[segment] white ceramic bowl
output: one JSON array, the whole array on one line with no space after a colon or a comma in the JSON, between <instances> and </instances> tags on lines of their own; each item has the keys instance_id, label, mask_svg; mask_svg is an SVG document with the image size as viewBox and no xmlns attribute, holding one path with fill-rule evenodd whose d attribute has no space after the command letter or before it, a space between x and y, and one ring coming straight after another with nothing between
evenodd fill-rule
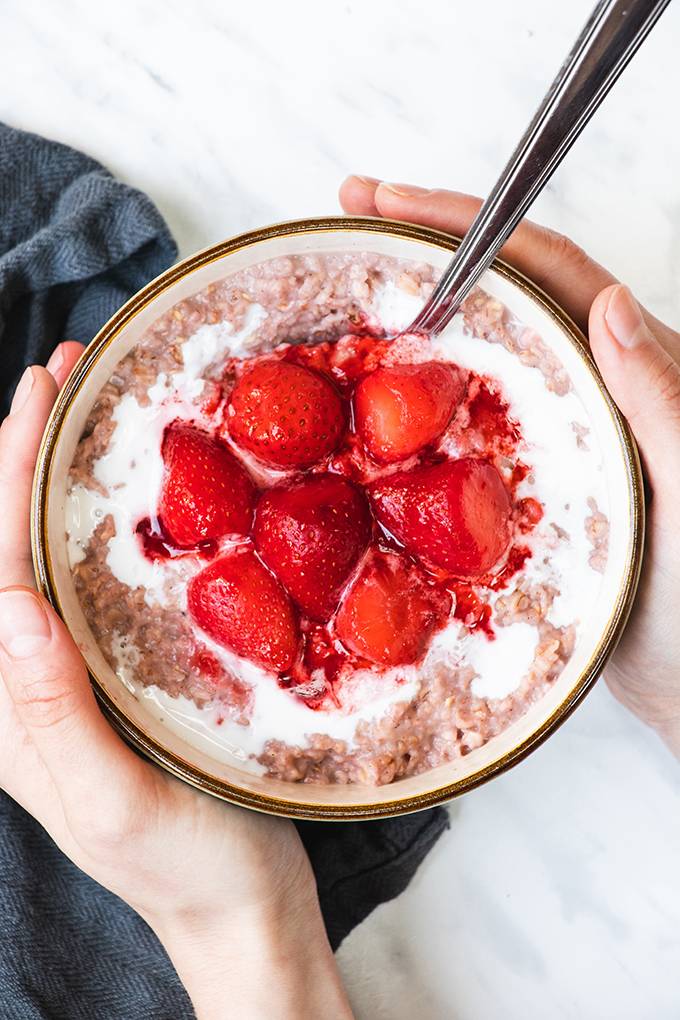
<instances>
[{"instance_id":1,"label":"white ceramic bowl","mask_svg":"<svg viewBox=\"0 0 680 1020\"><path fill-rule=\"evenodd\" d=\"M75 592L68 561L65 534L66 479L74 452L93 402L119 360L136 344L148 326L172 305L232 273L273 257L295 253L365 251L428 262L443 269L458 241L433 230L395 222L362 218L332 218L284 223L242 235L197 254L176 265L139 292L102 328L79 361L57 402L46 431L36 472L32 518L34 562L40 584L63 618L84 653L101 707L124 737L160 765L193 785L232 802L272 813L317 819L369 818L408 812L446 801L509 768L539 744L566 718L596 679L619 638L634 597L642 556L644 507L638 457L628 429L612 403L589 356L585 340L569 318L531 282L500 261L482 278L482 288L504 303L521 322L535 329L561 360L587 409L603 455L610 514L609 556L599 598L588 624L582 629L571 658L549 692L503 733L461 758L423 774L380 787L292 784L257 776L216 760L152 718L145 703L125 688L104 659L86 623Z\"/></svg>"}]
</instances>

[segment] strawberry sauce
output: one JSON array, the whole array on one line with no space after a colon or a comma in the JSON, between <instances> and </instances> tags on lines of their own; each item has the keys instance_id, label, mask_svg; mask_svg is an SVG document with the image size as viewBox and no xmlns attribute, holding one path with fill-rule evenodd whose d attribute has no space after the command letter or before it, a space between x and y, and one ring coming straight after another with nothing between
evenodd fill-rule
<instances>
[{"instance_id":1,"label":"strawberry sauce","mask_svg":"<svg viewBox=\"0 0 680 1020\"><path fill-rule=\"evenodd\" d=\"M172 541L158 518L153 519L146 517L137 524L136 533L141 543L144 554L151 562L162 560L176 559L189 556L199 556L206 559L211 559L217 554L218 542L214 540L206 540L198 543L192 549L178 548Z\"/></svg>"},{"instance_id":2,"label":"strawberry sauce","mask_svg":"<svg viewBox=\"0 0 680 1020\"><path fill-rule=\"evenodd\" d=\"M378 368L389 349L391 342L369 335L351 334L334 343L325 342L315 345L298 344L280 348L273 353L283 359L310 367L331 377L346 398L351 399L356 383L362 378Z\"/></svg>"},{"instance_id":3,"label":"strawberry sauce","mask_svg":"<svg viewBox=\"0 0 680 1020\"><path fill-rule=\"evenodd\" d=\"M251 693L248 687L243 683L231 672L224 668L217 657L205 647L197 646L191 658L191 666L212 682L225 711L233 715L239 715L247 712L250 706L251 698ZM217 724L221 725L224 720L224 714L217 717Z\"/></svg>"},{"instance_id":4,"label":"strawberry sauce","mask_svg":"<svg viewBox=\"0 0 680 1020\"><path fill-rule=\"evenodd\" d=\"M450 588L455 597L454 617L459 620L470 631L478 630L483 631L491 640L495 637L491 622L491 605L482 599L472 586L459 582L451 581Z\"/></svg>"},{"instance_id":5,"label":"strawberry sauce","mask_svg":"<svg viewBox=\"0 0 680 1020\"><path fill-rule=\"evenodd\" d=\"M471 374L468 389L469 428L481 436L486 455L494 454L512 457L520 444L521 436L518 424L510 418L508 405L499 394L491 389L488 384L477 376Z\"/></svg>"}]
</instances>

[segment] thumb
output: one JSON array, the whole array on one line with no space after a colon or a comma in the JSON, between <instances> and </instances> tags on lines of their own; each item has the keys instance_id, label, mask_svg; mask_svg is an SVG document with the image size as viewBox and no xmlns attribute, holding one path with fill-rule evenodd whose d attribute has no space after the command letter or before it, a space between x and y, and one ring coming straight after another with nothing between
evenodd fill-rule
<instances>
[{"instance_id":1,"label":"thumb","mask_svg":"<svg viewBox=\"0 0 680 1020\"><path fill-rule=\"evenodd\" d=\"M56 786L67 814L88 810L92 789L108 790L113 772L128 767L133 755L116 736L99 711L88 677L84 661L63 623L46 600L33 590L25 587L11 587L0 590L0 674L19 718Z\"/></svg>"},{"instance_id":2,"label":"thumb","mask_svg":"<svg viewBox=\"0 0 680 1020\"><path fill-rule=\"evenodd\" d=\"M677 463L680 456L680 368L647 325L641 309L626 286L614 285L606 288L598 294L590 310L589 323L589 338L594 357L612 397L629 423L639 445L652 486L658 495L669 485L668 463ZM675 470L672 481L675 485Z\"/></svg>"}]
</instances>

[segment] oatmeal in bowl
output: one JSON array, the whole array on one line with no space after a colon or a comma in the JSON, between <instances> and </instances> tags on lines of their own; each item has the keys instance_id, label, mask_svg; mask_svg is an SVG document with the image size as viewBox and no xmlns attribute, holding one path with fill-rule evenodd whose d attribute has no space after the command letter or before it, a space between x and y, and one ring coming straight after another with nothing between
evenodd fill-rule
<instances>
[{"instance_id":1,"label":"oatmeal in bowl","mask_svg":"<svg viewBox=\"0 0 680 1020\"><path fill-rule=\"evenodd\" d=\"M423 304L450 255L451 240L430 230L375 221L341 220L284 225L229 242L175 267L126 305L89 348L55 409L38 469L33 523L38 574L82 647L104 708L129 739L175 773L219 795L259 808L310 817L365 817L416 809L453 795L513 763L563 718L597 676L626 619L639 569L642 525L639 472L633 446L573 328L532 285L504 266L489 271L440 338L400 333Z\"/></svg>"}]
</instances>

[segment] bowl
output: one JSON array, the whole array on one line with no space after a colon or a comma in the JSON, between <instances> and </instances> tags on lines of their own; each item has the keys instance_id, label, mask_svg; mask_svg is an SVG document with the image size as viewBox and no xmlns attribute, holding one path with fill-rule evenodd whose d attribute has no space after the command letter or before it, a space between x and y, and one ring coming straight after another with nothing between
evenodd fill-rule
<instances>
[{"instance_id":1,"label":"bowl","mask_svg":"<svg viewBox=\"0 0 680 1020\"><path fill-rule=\"evenodd\" d=\"M146 328L173 305L229 274L274 257L299 253L368 252L425 262L443 269L459 242L447 234L414 225L370 218L333 217L286 222L245 233L186 258L147 285L109 320L86 349L57 400L45 432L36 469L31 519L34 566L40 587L62 617L84 655L97 698L105 715L127 741L157 764L193 786L235 804L273 814L306 819L369 819L408 813L448 801L509 769L545 740L567 718L597 679L620 637L632 605L641 566L644 520L641 475L636 447L627 426L609 396L590 355L586 341L569 317L531 281L499 260L484 276L480 285L528 327L536 331L561 360L589 414L601 448L610 515L609 552L596 607L580 635L573 654L555 683L526 713L486 744L447 764L384 786L296 784L251 774L196 747L155 717L145 702L122 684L99 650L80 607L69 568L64 523L67 472L93 401L117 363L137 342Z\"/></svg>"}]
</instances>

